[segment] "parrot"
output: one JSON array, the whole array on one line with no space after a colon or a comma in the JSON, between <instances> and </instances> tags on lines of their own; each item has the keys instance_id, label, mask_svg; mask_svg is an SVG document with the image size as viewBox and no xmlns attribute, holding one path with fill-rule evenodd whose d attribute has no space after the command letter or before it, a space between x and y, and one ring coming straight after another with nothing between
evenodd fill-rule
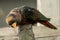
<instances>
[{"instance_id":1,"label":"parrot","mask_svg":"<svg viewBox=\"0 0 60 40\"><path fill-rule=\"evenodd\" d=\"M54 25L49 22L50 20L50 18L48 18L42 14L39 10L32 7L26 6L20 6L22 7L17 7L12 9L8 14L6 17L6 23L11 26L11 27L16 28L17 26L24 25L32 24L33 25L39 22L40 23L45 26L52 29L57 29Z\"/></svg>"}]
</instances>

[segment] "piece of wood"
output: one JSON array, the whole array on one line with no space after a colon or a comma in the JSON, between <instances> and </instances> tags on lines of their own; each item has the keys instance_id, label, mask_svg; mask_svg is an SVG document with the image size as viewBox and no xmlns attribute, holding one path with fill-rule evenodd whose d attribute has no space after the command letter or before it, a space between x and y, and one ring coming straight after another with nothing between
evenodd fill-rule
<instances>
[{"instance_id":1,"label":"piece of wood","mask_svg":"<svg viewBox=\"0 0 60 40\"><path fill-rule=\"evenodd\" d=\"M34 35L32 28L32 25L21 25L19 28L19 40L35 40Z\"/></svg>"}]
</instances>

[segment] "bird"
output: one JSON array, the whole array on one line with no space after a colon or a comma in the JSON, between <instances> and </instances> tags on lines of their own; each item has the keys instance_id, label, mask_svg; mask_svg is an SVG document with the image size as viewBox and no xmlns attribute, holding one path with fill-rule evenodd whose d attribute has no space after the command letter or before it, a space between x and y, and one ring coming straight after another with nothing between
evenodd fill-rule
<instances>
[{"instance_id":1,"label":"bird","mask_svg":"<svg viewBox=\"0 0 60 40\"><path fill-rule=\"evenodd\" d=\"M48 18L42 14L39 10L32 7L26 6L20 6L22 7L17 7L12 9L8 14L6 17L6 23L11 26L11 27L16 28L17 26L24 25L32 24L33 25L39 22L40 23L45 26L52 29L57 29L54 25L49 22L50 20L50 18Z\"/></svg>"}]
</instances>

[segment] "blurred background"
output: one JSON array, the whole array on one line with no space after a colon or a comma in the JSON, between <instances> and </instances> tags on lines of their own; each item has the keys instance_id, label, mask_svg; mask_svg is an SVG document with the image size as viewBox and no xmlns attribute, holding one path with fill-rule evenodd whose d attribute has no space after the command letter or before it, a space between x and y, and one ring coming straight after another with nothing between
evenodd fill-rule
<instances>
[{"instance_id":1,"label":"blurred background","mask_svg":"<svg viewBox=\"0 0 60 40\"><path fill-rule=\"evenodd\" d=\"M19 7L25 5L38 9L42 14L49 18L51 18L50 22L58 28L58 30L48 29L50 28L44 27L45 26L38 23L36 28L36 26L33 26L33 31L35 35L36 40L60 40L60 35L59 37L60 33L59 30L60 32L60 10L59 12L60 8L59 10L60 4L59 6L60 1L58 0L0 0L0 40L18 40L18 28L14 28L16 29L10 27L10 26L5 23L5 18L7 14L8 14L10 10L16 7ZM8 37L9 37L9 38L8 39Z\"/></svg>"}]
</instances>

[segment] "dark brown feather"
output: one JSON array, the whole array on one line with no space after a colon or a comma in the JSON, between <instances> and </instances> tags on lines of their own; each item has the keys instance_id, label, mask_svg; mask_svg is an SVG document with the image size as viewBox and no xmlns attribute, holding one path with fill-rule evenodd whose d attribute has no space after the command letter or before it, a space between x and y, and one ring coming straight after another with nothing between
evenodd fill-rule
<instances>
[{"instance_id":1,"label":"dark brown feather","mask_svg":"<svg viewBox=\"0 0 60 40\"><path fill-rule=\"evenodd\" d=\"M45 26L50 28L53 29L58 29L56 27L47 21L40 21L41 24L45 25Z\"/></svg>"}]
</instances>

